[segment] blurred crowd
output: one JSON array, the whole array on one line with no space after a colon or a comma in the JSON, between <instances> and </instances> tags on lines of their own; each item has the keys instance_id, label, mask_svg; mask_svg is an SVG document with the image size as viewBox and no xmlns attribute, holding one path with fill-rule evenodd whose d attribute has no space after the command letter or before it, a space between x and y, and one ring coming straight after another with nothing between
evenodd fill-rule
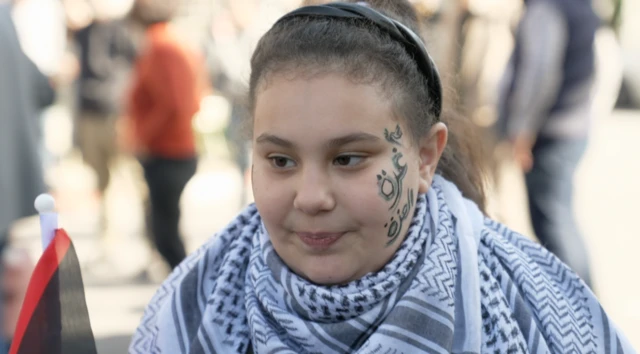
<instances>
[{"instance_id":1,"label":"blurred crowd","mask_svg":"<svg viewBox=\"0 0 640 354\"><path fill-rule=\"evenodd\" d=\"M95 198L103 203L110 184L112 165L122 154L134 158L141 168L146 198L146 237L171 269L187 255L179 231L181 194L197 169L199 157L207 154L207 140L223 135L231 159L245 179L241 200L250 203L250 149L243 126L250 57L258 39L282 15L295 7L325 2L304 0L0 0L0 244L7 249L12 223L33 214L33 201L38 194L52 190L45 181L45 171L75 151L96 176ZM531 221L538 239L578 272L589 283L589 260L572 211L572 177L588 142L590 121L609 114L619 100L625 70L621 30L628 0L557 0L557 6L543 0L414 0L424 22L424 37L444 80L445 96L461 115L474 123L486 146L489 184L500 184L495 171L504 160L516 161L526 177ZM44 142L44 125L54 106L67 108L72 118L72 149L52 152ZM20 304L21 281L11 274L27 271L21 262L6 264L5 318L11 318ZM100 210L100 230L106 229L108 221L104 205ZM5 324L5 338L11 338L11 324Z\"/></svg>"}]
</instances>

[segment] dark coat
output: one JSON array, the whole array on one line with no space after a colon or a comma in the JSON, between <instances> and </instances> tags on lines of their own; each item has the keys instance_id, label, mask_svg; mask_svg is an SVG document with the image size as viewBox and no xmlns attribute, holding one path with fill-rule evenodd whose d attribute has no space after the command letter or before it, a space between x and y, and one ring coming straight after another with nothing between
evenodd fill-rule
<instances>
[{"instance_id":1,"label":"dark coat","mask_svg":"<svg viewBox=\"0 0 640 354\"><path fill-rule=\"evenodd\" d=\"M47 79L28 58L21 49L11 16L9 5L0 5L0 237L5 237L14 220L37 213L33 205L35 197L45 190L42 164L39 152L40 148L39 113L42 108L52 103L54 99L54 92Z\"/></svg>"}]
</instances>

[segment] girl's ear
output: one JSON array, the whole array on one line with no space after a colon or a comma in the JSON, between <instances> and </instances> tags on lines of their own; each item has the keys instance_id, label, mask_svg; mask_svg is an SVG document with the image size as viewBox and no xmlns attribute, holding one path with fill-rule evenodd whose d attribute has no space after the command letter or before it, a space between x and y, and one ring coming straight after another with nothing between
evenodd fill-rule
<instances>
[{"instance_id":1,"label":"girl's ear","mask_svg":"<svg viewBox=\"0 0 640 354\"><path fill-rule=\"evenodd\" d=\"M432 126L428 134L425 135L419 142L419 156L420 160L419 171L420 177L418 191L420 193L426 193L431 185L433 179L436 172L437 166L448 140L448 130L445 124L440 121Z\"/></svg>"}]
</instances>

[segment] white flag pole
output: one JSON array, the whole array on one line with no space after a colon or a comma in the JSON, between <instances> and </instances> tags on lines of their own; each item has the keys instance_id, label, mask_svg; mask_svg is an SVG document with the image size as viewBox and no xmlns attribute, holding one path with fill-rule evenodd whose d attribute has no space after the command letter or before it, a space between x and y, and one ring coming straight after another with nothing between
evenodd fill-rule
<instances>
[{"instance_id":1,"label":"white flag pole","mask_svg":"<svg viewBox=\"0 0 640 354\"><path fill-rule=\"evenodd\" d=\"M40 194L35 200L34 205L39 214L40 218L41 235L43 250L47 248L49 244L52 240L58 227L58 215L55 211L55 200L50 194Z\"/></svg>"}]
</instances>

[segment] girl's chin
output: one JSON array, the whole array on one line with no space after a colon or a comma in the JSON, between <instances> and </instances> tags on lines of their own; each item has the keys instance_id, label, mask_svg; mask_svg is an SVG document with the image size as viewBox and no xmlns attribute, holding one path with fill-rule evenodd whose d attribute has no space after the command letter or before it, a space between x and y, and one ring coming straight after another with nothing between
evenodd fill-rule
<instances>
[{"instance_id":1,"label":"girl's chin","mask_svg":"<svg viewBox=\"0 0 640 354\"><path fill-rule=\"evenodd\" d=\"M348 267L342 267L335 263L332 264L327 261L313 266L307 263L303 269L296 273L303 278L314 284L326 286L339 285L343 285L362 277L358 271L352 268L352 271L347 272Z\"/></svg>"},{"instance_id":2,"label":"girl's chin","mask_svg":"<svg viewBox=\"0 0 640 354\"><path fill-rule=\"evenodd\" d=\"M301 276L310 282L317 285L324 286L344 285L354 280L346 277L341 277L333 275L327 274L321 274L323 275L311 276L312 277L306 276Z\"/></svg>"}]
</instances>

